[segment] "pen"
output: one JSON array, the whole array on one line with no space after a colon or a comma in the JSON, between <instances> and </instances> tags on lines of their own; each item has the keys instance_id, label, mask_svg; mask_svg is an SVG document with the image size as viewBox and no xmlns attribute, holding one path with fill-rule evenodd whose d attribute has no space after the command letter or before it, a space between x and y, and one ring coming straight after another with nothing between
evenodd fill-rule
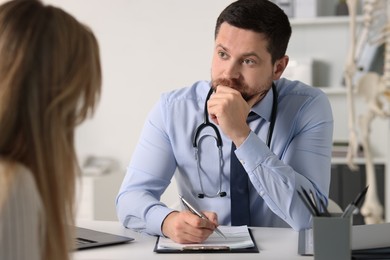
<instances>
[{"instance_id":1,"label":"pen","mask_svg":"<svg viewBox=\"0 0 390 260\"><path fill-rule=\"evenodd\" d=\"M209 220L208 219L204 214L197 210L189 203L180 195L180 198L182 202L188 209L190 211L194 214L203 219ZM226 239L226 237L216 226L215 231L215 232L221 236Z\"/></svg>"},{"instance_id":2,"label":"pen","mask_svg":"<svg viewBox=\"0 0 390 260\"><path fill-rule=\"evenodd\" d=\"M323 210L324 214L323 212L324 216L328 217L332 216L331 215L328 210L323 200L320 198L319 201Z\"/></svg>"},{"instance_id":3,"label":"pen","mask_svg":"<svg viewBox=\"0 0 390 260\"><path fill-rule=\"evenodd\" d=\"M321 215L318 209L311 198L310 197L306 190L301 186L301 187L303 194L307 200L310 206L313 210L315 214L313 215L318 216L320 216Z\"/></svg>"},{"instance_id":4,"label":"pen","mask_svg":"<svg viewBox=\"0 0 390 260\"><path fill-rule=\"evenodd\" d=\"M312 190L310 188L310 192L311 198L314 203L315 209L316 207L319 211L320 209L320 208L318 204L317 203L316 197L315 196Z\"/></svg>"},{"instance_id":5,"label":"pen","mask_svg":"<svg viewBox=\"0 0 390 260\"><path fill-rule=\"evenodd\" d=\"M368 189L368 185L364 190L360 192L353 202L350 203L344 211L342 215L340 216L343 218L350 217L353 213L354 210L357 209L363 200Z\"/></svg>"},{"instance_id":6,"label":"pen","mask_svg":"<svg viewBox=\"0 0 390 260\"><path fill-rule=\"evenodd\" d=\"M311 214L312 216L316 216L316 214L314 210L309 204L308 202L301 193L297 190L297 192L300 198L304 204Z\"/></svg>"}]
</instances>

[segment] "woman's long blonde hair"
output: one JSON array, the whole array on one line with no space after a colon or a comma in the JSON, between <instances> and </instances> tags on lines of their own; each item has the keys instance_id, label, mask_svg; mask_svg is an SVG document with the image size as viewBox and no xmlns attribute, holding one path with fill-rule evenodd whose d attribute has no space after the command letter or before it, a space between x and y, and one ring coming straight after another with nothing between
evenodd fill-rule
<instances>
[{"instance_id":1,"label":"woman's long blonde hair","mask_svg":"<svg viewBox=\"0 0 390 260\"><path fill-rule=\"evenodd\" d=\"M91 30L78 22L75 18L58 8L42 4L40 1L27 0L7 2L0 7L0 157L8 161L24 164L33 174L44 205L46 222L45 230L44 259L67 259L72 246L70 226L74 224L74 205L75 183L79 171L74 144L74 128L93 112L100 96L101 80L101 72L98 43Z\"/></svg>"}]
</instances>

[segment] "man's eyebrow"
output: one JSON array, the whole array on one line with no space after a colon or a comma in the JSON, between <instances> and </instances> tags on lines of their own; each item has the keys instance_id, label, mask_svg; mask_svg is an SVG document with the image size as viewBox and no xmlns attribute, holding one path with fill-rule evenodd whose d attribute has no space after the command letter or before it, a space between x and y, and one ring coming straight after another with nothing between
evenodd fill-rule
<instances>
[{"instance_id":1,"label":"man's eyebrow","mask_svg":"<svg viewBox=\"0 0 390 260\"><path fill-rule=\"evenodd\" d=\"M241 56L246 57L248 57L253 56L259 59L261 59L258 55L257 53L253 52L247 52L249 53L245 53Z\"/></svg>"},{"instance_id":2,"label":"man's eyebrow","mask_svg":"<svg viewBox=\"0 0 390 260\"><path fill-rule=\"evenodd\" d=\"M216 48L221 48L226 51L228 51L228 49L224 46L222 44L218 44L217 43Z\"/></svg>"},{"instance_id":3,"label":"man's eyebrow","mask_svg":"<svg viewBox=\"0 0 390 260\"><path fill-rule=\"evenodd\" d=\"M240 56L244 57L248 57L253 56L259 59L261 59L257 53L255 52L247 52L249 53L244 53ZM218 44L217 43L216 48L221 48L225 51L229 52L229 49L222 45L222 44Z\"/></svg>"}]
</instances>

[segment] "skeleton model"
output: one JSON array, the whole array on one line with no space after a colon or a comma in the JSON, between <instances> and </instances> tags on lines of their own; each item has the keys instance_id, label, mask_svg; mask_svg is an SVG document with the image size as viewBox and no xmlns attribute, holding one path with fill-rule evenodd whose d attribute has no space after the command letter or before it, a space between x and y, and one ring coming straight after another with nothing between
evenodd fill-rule
<instances>
[{"instance_id":1,"label":"skeleton model","mask_svg":"<svg viewBox=\"0 0 390 260\"><path fill-rule=\"evenodd\" d=\"M367 106L365 112L361 114L358 120L358 125L361 131L362 144L364 152L366 171L366 181L369 186L361 212L364 218L366 224L383 223L383 208L378 199L377 190L376 179L372 157L372 150L370 144L370 128L372 121L375 117L387 118L390 117L390 111L388 108L390 101L390 22L385 18L390 17L390 1L386 0L365 0L363 4L363 25L357 38L356 19L357 0L347 0L350 18L350 45L345 72L345 81L347 88L347 103L349 110L348 126L349 130L349 148L347 156L348 164L351 169L358 169L354 162L358 148L357 131L355 125L355 95L363 97ZM383 76L373 72L367 73L358 78L355 77L358 72L357 60L361 57L363 49L367 44L373 46L385 45L384 70Z\"/></svg>"}]
</instances>

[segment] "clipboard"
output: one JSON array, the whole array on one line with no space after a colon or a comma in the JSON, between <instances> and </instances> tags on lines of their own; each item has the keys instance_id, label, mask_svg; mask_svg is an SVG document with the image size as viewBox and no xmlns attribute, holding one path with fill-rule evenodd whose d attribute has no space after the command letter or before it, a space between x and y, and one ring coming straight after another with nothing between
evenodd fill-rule
<instances>
[{"instance_id":1,"label":"clipboard","mask_svg":"<svg viewBox=\"0 0 390 260\"><path fill-rule=\"evenodd\" d=\"M254 245L253 247L245 248L237 248L231 249L227 246L203 246L205 245L199 246L190 246L188 247L184 246L183 249L160 248L158 248L159 241L160 237L157 237L155 246L153 251L157 253L170 254L175 254L180 253L178 254L195 253L259 253L259 250L256 244L256 241L254 240L252 232L250 228L248 228L249 233L251 238Z\"/></svg>"}]
</instances>

